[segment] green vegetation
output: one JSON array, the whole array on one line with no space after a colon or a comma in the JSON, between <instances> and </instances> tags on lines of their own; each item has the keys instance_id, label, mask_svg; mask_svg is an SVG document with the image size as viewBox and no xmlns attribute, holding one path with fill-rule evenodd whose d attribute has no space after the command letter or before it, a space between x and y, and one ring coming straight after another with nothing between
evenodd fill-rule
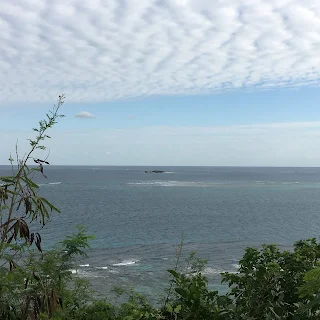
<instances>
[{"instance_id":1,"label":"green vegetation","mask_svg":"<svg viewBox=\"0 0 320 320\"><path fill-rule=\"evenodd\" d=\"M95 300L88 282L69 271L78 265L81 257L86 256L90 238L83 227L77 227L77 231L58 244L51 250L43 250L41 246L41 234L30 231L34 222L46 223L51 214L60 211L46 199L39 196L38 186L34 181L35 174L45 175L44 166L49 162L33 157L37 149L44 150L43 140L48 139L47 131L57 122L64 97L59 95L58 103L45 119L39 122L39 128L34 129L37 135L35 139L30 141L30 151L23 159L19 159L17 150L15 160L10 156L9 160L12 166L12 175L8 177L0 177L0 230L1 234L0 253L0 319L41 319L100 320L123 319L129 320L148 319L186 320L217 319L235 320L244 319L320 319L320 243L315 239L302 240L296 243L292 251L280 251L276 245L265 245L261 249L247 248L239 264L238 273L222 273L222 281L231 288L227 294L222 295L208 287L208 281L202 272L206 262L192 254L183 267L178 267L178 261L174 269L168 271L170 278L165 298L158 306L152 306L144 296L132 291L116 290L115 294L125 297L120 305L111 304L108 300ZM35 166L31 167L28 163L33 160Z\"/></svg>"}]
</instances>

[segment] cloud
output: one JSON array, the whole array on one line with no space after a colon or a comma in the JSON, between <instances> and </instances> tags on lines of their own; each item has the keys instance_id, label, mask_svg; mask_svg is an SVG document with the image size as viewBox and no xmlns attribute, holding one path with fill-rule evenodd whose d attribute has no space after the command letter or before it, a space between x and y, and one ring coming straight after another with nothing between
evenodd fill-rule
<instances>
[{"instance_id":1,"label":"cloud","mask_svg":"<svg viewBox=\"0 0 320 320\"><path fill-rule=\"evenodd\" d=\"M75 115L76 118L96 118L96 116L88 112L84 111L81 112Z\"/></svg>"},{"instance_id":2,"label":"cloud","mask_svg":"<svg viewBox=\"0 0 320 320\"><path fill-rule=\"evenodd\" d=\"M232 166L319 166L320 160L320 149L315 147L319 144L320 136L320 121L312 122L278 123L208 127L182 127L158 126L137 128L70 131L53 130L50 134L53 138L46 142L50 151L50 163L54 164L83 165L155 165L162 166L167 165ZM4 132L2 150L0 157L0 164L6 164L9 153L14 150L16 138L19 138L21 149L20 155L28 151L24 149L22 143L28 135L24 132ZM43 156L43 152L39 157Z\"/></svg>"},{"instance_id":3,"label":"cloud","mask_svg":"<svg viewBox=\"0 0 320 320\"><path fill-rule=\"evenodd\" d=\"M237 89L267 89L276 87L319 86L320 74L320 2L312 0L231 0L227 1L213 0L142 0L138 1L124 0L79 1L21 0L10 1L0 0L1 11L0 16L0 67L1 73L0 104L29 101L49 102L60 93L65 93L71 102L102 101L156 95L182 95L214 93Z\"/></svg>"}]
</instances>

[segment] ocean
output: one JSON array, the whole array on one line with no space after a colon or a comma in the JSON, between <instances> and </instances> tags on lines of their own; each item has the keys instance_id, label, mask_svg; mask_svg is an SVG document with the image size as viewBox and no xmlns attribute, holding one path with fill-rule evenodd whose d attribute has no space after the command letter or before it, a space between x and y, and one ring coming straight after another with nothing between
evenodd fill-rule
<instances>
[{"instance_id":1,"label":"ocean","mask_svg":"<svg viewBox=\"0 0 320 320\"><path fill-rule=\"evenodd\" d=\"M95 237L90 243L92 248L88 253L88 258L83 260L78 267L79 276L87 278L100 296L110 295L110 290L115 286L128 288L133 287L138 291L154 297L162 291L167 283L168 277L166 270L174 267L179 243L183 240L181 260L187 259L190 252L195 251L198 257L209 260L203 273L208 277L210 286L223 292L228 289L220 283L219 273L226 271L235 272L238 266L238 262L247 246L259 247L264 243L276 243L283 249L290 249L296 240L320 236L320 168L266 168L244 167L172 167L48 166L44 169L48 178L37 176L36 181L40 186L39 192L61 210L61 214L53 214L51 220L44 228L36 227L42 236L44 247L49 247L66 236L75 231L74 225L85 225L87 232ZM9 167L0 165L0 176L10 174ZM163 170L164 173L144 173L153 170Z\"/></svg>"}]
</instances>

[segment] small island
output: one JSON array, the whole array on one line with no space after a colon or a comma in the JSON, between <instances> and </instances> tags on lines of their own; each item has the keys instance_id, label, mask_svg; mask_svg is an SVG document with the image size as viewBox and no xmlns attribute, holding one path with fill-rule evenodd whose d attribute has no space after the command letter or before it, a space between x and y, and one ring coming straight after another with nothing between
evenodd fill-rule
<instances>
[{"instance_id":1,"label":"small island","mask_svg":"<svg viewBox=\"0 0 320 320\"><path fill-rule=\"evenodd\" d=\"M163 173L166 171L160 170L154 170L150 171L143 171L146 173Z\"/></svg>"}]
</instances>

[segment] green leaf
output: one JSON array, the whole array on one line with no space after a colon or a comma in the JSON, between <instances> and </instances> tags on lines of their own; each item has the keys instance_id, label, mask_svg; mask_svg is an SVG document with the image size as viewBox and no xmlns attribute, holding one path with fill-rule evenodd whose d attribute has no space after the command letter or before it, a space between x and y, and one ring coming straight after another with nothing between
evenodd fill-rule
<instances>
[{"instance_id":1,"label":"green leaf","mask_svg":"<svg viewBox=\"0 0 320 320\"><path fill-rule=\"evenodd\" d=\"M38 199L45 203L50 207L50 209L55 211L59 213L61 213L61 211L48 201L48 200L44 198L40 198Z\"/></svg>"},{"instance_id":2,"label":"green leaf","mask_svg":"<svg viewBox=\"0 0 320 320\"><path fill-rule=\"evenodd\" d=\"M175 288L175 291L182 297L186 299L188 298L188 294L187 294L186 290L185 290L181 288Z\"/></svg>"},{"instance_id":3,"label":"green leaf","mask_svg":"<svg viewBox=\"0 0 320 320\"><path fill-rule=\"evenodd\" d=\"M179 273L174 270L168 269L170 270L166 270L175 278L179 278Z\"/></svg>"},{"instance_id":4,"label":"green leaf","mask_svg":"<svg viewBox=\"0 0 320 320\"><path fill-rule=\"evenodd\" d=\"M180 312L182 307L180 306L182 305L179 305L175 307L174 310L175 313L179 313Z\"/></svg>"},{"instance_id":5,"label":"green leaf","mask_svg":"<svg viewBox=\"0 0 320 320\"><path fill-rule=\"evenodd\" d=\"M173 307L171 305L167 305L167 307L166 307L168 312L172 313L173 311Z\"/></svg>"},{"instance_id":6,"label":"green leaf","mask_svg":"<svg viewBox=\"0 0 320 320\"><path fill-rule=\"evenodd\" d=\"M48 218L49 218L49 213L46 207L43 203L42 201L39 201L40 212L42 216L43 222L45 221L45 217ZM40 200L39 198L38 200Z\"/></svg>"},{"instance_id":7,"label":"green leaf","mask_svg":"<svg viewBox=\"0 0 320 320\"><path fill-rule=\"evenodd\" d=\"M15 192L11 190L7 189L6 192L8 194L15 195L19 195L19 192Z\"/></svg>"},{"instance_id":8,"label":"green leaf","mask_svg":"<svg viewBox=\"0 0 320 320\"><path fill-rule=\"evenodd\" d=\"M25 182L29 187L36 188L38 189L40 187L26 176L22 177L21 176L21 180Z\"/></svg>"},{"instance_id":9,"label":"green leaf","mask_svg":"<svg viewBox=\"0 0 320 320\"><path fill-rule=\"evenodd\" d=\"M0 177L0 181L1 180L8 183L13 183L14 182L14 178L16 177L13 176L7 176L3 177Z\"/></svg>"}]
</instances>

